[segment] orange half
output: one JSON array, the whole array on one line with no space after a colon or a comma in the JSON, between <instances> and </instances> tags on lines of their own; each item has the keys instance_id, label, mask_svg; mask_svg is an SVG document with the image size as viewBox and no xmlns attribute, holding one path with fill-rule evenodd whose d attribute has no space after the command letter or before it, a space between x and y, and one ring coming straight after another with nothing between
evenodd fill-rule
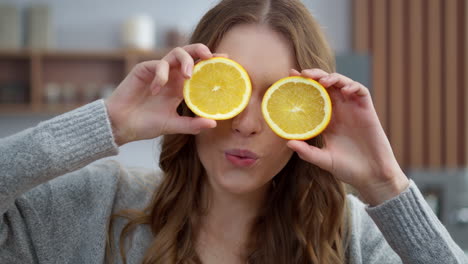
<instances>
[{"instance_id":1,"label":"orange half","mask_svg":"<svg viewBox=\"0 0 468 264\"><path fill-rule=\"evenodd\" d=\"M299 76L294 76L281 79L272 85L265 94L262 101L262 113L267 123L274 132L279 136L286 139L306 140L314 137L321 133L328 125L331 119L332 105L328 92L321 84L314 80Z\"/></svg>"}]
</instances>

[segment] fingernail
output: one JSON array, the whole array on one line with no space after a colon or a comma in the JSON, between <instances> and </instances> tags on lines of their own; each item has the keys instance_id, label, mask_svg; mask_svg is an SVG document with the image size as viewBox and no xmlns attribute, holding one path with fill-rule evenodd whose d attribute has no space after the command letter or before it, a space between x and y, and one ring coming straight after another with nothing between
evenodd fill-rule
<instances>
[{"instance_id":1,"label":"fingernail","mask_svg":"<svg viewBox=\"0 0 468 264\"><path fill-rule=\"evenodd\" d=\"M185 69L186 75L189 77L193 76L192 75L192 67L189 65L187 65Z\"/></svg>"}]
</instances>

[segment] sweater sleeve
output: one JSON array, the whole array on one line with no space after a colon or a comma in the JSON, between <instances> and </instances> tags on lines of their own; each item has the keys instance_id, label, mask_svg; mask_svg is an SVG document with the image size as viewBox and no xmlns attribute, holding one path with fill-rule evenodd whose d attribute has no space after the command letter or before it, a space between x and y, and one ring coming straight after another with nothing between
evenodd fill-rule
<instances>
[{"instance_id":1,"label":"sweater sleeve","mask_svg":"<svg viewBox=\"0 0 468 264\"><path fill-rule=\"evenodd\" d=\"M103 157L115 154L119 151L113 138L110 124L103 101L99 100L44 122L34 127L0 140L0 208L2 216L0 220L0 263L92 263L103 258L102 245L105 240L107 220L111 212L118 181L119 166L111 162L100 163L82 168L88 164ZM83 261L83 255L89 256L91 261Z\"/></svg>"},{"instance_id":2,"label":"sweater sleeve","mask_svg":"<svg viewBox=\"0 0 468 264\"><path fill-rule=\"evenodd\" d=\"M421 263L445 264L450 263L467 264L468 260L464 253L451 237L445 228L432 211L412 180L409 187L401 194L375 207L369 207L365 205L355 197L349 195L351 216L351 241L348 247L349 263L412 263Z\"/></svg>"},{"instance_id":3,"label":"sweater sleeve","mask_svg":"<svg viewBox=\"0 0 468 264\"><path fill-rule=\"evenodd\" d=\"M114 141L109 120L103 100L99 100L41 123L35 127L26 130L6 138L0 139L0 213L4 213L17 197L36 186L64 174L78 169L98 159L118 153L118 148Z\"/></svg>"},{"instance_id":4,"label":"sweater sleeve","mask_svg":"<svg viewBox=\"0 0 468 264\"><path fill-rule=\"evenodd\" d=\"M413 181L411 181L408 189L396 197L387 201L382 204L375 207L366 207L367 212L374 221L391 247L400 257L404 263L452 263L467 264L468 260L465 254L453 240L448 232L429 206Z\"/></svg>"}]
</instances>

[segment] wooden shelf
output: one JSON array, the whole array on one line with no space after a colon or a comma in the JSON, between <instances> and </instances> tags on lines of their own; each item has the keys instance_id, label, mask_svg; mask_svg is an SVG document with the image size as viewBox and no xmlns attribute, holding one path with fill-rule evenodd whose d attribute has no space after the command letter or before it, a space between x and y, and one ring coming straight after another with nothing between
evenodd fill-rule
<instances>
[{"instance_id":1,"label":"wooden shelf","mask_svg":"<svg viewBox=\"0 0 468 264\"><path fill-rule=\"evenodd\" d=\"M20 103L16 104L0 104L0 114L5 114L22 113L26 113L31 112L33 111L32 107L33 109L32 105L24 103L25 104L21 104Z\"/></svg>"},{"instance_id":2,"label":"wooden shelf","mask_svg":"<svg viewBox=\"0 0 468 264\"><path fill-rule=\"evenodd\" d=\"M19 115L41 114L48 115L57 115L65 112L70 111L84 105L85 103L77 104L44 104L40 106L36 106L29 104L0 104L0 116Z\"/></svg>"},{"instance_id":3,"label":"wooden shelf","mask_svg":"<svg viewBox=\"0 0 468 264\"><path fill-rule=\"evenodd\" d=\"M20 50L8 50L0 49L0 57L3 58L7 57L18 58L18 57L27 58L34 54L44 56L67 58L74 58L78 57L81 58L85 57L92 58L123 58L128 55L141 57L144 58L161 57L171 50L168 48L166 49L160 49L153 51L127 50L42 50L30 50L26 49Z\"/></svg>"},{"instance_id":4,"label":"wooden shelf","mask_svg":"<svg viewBox=\"0 0 468 264\"><path fill-rule=\"evenodd\" d=\"M0 114L29 113L61 113L70 110L101 97L104 87L116 87L126 75L137 63L148 60L161 59L170 49L162 49L149 52L133 50L120 50L100 51L84 50L80 51L58 50L37 51L33 50L0 50ZM54 87L54 104L50 103L52 87ZM94 87L95 91L89 87ZM64 103L72 101L72 103Z\"/></svg>"},{"instance_id":5,"label":"wooden shelf","mask_svg":"<svg viewBox=\"0 0 468 264\"><path fill-rule=\"evenodd\" d=\"M79 103L75 104L45 104L41 107L40 112L44 113L53 114L57 114L69 111L84 105L84 103L78 104Z\"/></svg>"},{"instance_id":6,"label":"wooden shelf","mask_svg":"<svg viewBox=\"0 0 468 264\"><path fill-rule=\"evenodd\" d=\"M0 58L4 59L17 58L22 58L27 59L30 57L30 53L26 51L11 50L11 51L4 50L0 50Z\"/></svg>"}]
</instances>

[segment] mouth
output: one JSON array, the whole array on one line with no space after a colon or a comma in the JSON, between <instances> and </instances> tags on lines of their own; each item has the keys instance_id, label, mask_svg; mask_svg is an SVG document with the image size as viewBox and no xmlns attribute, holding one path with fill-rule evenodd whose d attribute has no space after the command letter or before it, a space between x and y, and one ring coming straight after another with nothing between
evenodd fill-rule
<instances>
[{"instance_id":1,"label":"mouth","mask_svg":"<svg viewBox=\"0 0 468 264\"><path fill-rule=\"evenodd\" d=\"M232 163L233 165L241 167L247 167L252 165L258 160L259 156L255 153L248 150L236 149L233 149L225 151L225 155L226 159Z\"/></svg>"}]
</instances>

